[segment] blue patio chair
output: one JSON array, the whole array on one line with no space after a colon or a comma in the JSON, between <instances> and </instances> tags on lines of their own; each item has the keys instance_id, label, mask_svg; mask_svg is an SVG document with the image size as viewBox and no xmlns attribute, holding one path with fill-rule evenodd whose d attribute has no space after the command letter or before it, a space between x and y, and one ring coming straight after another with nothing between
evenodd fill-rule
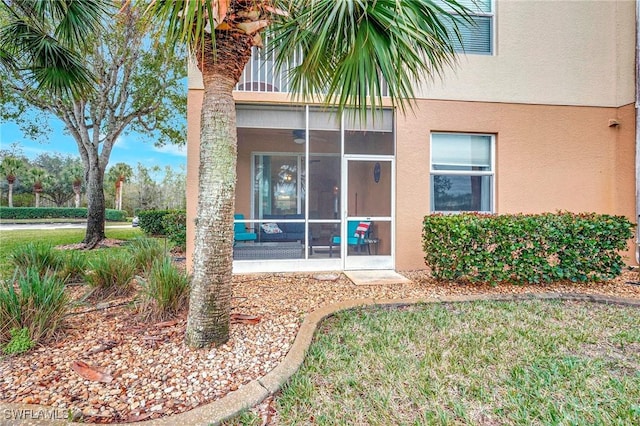
<instances>
[{"instance_id":1,"label":"blue patio chair","mask_svg":"<svg viewBox=\"0 0 640 426\"><path fill-rule=\"evenodd\" d=\"M355 250L361 252L364 247L366 246L368 254L371 254L368 239L369 241L372 226L372 222L368 221L348 221L347 226L347 234L346 236L348 247L355 247ZM332 257L334 245L341 245L341 236L332 236L330 240L329 251L329 257Z\"/></svg>"},{"instance_id":2,"label":"blue patio chair","mask_svg":"<svg viewBox=\"0 0 640 426\"><path fill-rule=\"evenodd\" d=\"M247 232L246 224L242 222L236 222L239 220L244 220L244 214L234 214L234 244L239 241L243 242L250 241L255 241L257 238L257 234L254 232Z\"/></svg>"}]
</instances>

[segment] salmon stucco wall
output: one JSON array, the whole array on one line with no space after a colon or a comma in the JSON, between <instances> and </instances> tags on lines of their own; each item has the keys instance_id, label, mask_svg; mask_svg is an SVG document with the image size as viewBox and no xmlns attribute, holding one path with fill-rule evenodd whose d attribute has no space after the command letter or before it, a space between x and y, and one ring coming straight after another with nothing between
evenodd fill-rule
<instances>
[{"instance_id":1,"label":"salmon stucco wall","mask_svg":"<svg viewBox=\"0 0 640 426\"><path fill-rule=\"evenodd\" d=\"M396 117L396 269L401 270L424 268L421 240L421 219L430 212L429 167L429 146L431 132L463 132L495 134L495 213L536 213L561 210L580 212L584 211L624 215L635 220L635 110L632 104L618 108L536 105L432 100L418 100L413 115ZM187 262L190 269L193 250L194 230L193 221L196 215L198 186L200 108L203 91L191 90L188 96L188 114L187 218L190 224L187 228ZM240 155L238 189L239 195L247 192L250 187L250 158L248 151ZM238 198L238 210L246 213L250 211L248 196ZM633 252L626 253L629 263L633 263ZM270 151L266 140L260 150ZM615 120L619 125L610 126L610 120ZM244 152L241 144L239 155Z\"/></svg>"},{"instance_id":2,"label":"salmon stucco wall","mask_svg":"<svg viewBox=\"0 0 640 426\"><path fill-rule=\"evenodd\" d=\"M462 132L494 134L496 143L495 192L496 213L537 213L564 210L575 212L593 212L623 215L635 220L635 160L634 145L635 125L633 104L618 108L557 106L424 100L416 102L415 116L397 117L397 131L396 268L400 270L424 268L421 240L421 221L430 211L429 145L431 132ZM634 263L632 249L626 255L629 262ZM617 126L609 126L612 119L618 122Z\"/></svg>"}]
</instances>

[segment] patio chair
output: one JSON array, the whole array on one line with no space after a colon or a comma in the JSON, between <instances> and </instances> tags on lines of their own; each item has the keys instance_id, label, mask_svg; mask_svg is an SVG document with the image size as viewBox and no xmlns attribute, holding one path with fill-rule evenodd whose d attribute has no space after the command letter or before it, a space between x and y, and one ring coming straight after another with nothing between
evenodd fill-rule
<instances>
[{"instance_id":1,"label":"patio chair","mask_svg":"<svg viewBox=\"0 0 640 426\"><path fill-rule=\"evenodd\" d=\"M353 248L360 253L365 246L369 255L371 254L370 247L368 243L372 227L372 222L366 221L348 221L347 226L347 243L349 247L355 247ZM329 253L329 257L332 257L334 245L341 245L341 236L333 236L330 238Z\"/></svg>"},{"instance_id":2,"label":"patio chair","mask_svg":"<svg viewBox=\"0 0 640 426\"><path fill-rule=\"evenodd\" d=\"M241 222L236 222L244 220L244 214L234 214L234 244L239 241L244 242L251 241L255 241L257 238L257 234L254 232L248 232L245 223Z\"/></svg>"}]
</instances>

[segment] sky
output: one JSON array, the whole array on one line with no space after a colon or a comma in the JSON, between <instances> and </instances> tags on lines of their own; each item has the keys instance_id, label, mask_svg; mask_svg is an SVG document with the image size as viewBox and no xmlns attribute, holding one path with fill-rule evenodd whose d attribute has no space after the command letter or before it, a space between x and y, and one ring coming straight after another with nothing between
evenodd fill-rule
<instances>
[{"instance_id":1,"label":"sky","mask_svg":"<svg viewBox=\"0 0 640 426\"><path fill-rule=\"evenodd\" d=\"M121 135L114 145L107 168L119 162L124 162L135 168L138 162L149 168L157 165L164 169L167 164L178 171L181 165L186 167L186 147L180 147L173 145L167 145L161 148L155 147L148 137L135 133L131 133L127 135ZM69 155L80 158L76 142L70 135L65 134L63 122L50 118L49 123L51 130L47 138L48 142L35 141L25 137L16 124L9 122L0 122L0 149L10 149L12 143L17 142L22 150L22 154L28 158L33 159L42 153L58 153L64 155Z\"/></svg>"}]
</instances>

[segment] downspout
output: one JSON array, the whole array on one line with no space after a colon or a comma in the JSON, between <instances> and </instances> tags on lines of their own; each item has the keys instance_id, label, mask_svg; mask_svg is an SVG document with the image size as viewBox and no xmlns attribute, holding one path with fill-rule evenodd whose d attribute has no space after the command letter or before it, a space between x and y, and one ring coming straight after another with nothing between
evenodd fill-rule
<instances>
[{"instance_id":1,"label":"downspout","mask_svg":"<svg viewBox=\"0 0 640 426\"><path fill-rule=\"evenodd\" d=\"M636 140L635 161L636 193L636 217L638 220L638 224L636 227L636 263L640 265L640 24L640 1L636 1L636 46L635 63L636 67L635 78L635 86L636 90L635 99L635 107L636 123L635 132Z\"/></svg>"}]
</instances>

